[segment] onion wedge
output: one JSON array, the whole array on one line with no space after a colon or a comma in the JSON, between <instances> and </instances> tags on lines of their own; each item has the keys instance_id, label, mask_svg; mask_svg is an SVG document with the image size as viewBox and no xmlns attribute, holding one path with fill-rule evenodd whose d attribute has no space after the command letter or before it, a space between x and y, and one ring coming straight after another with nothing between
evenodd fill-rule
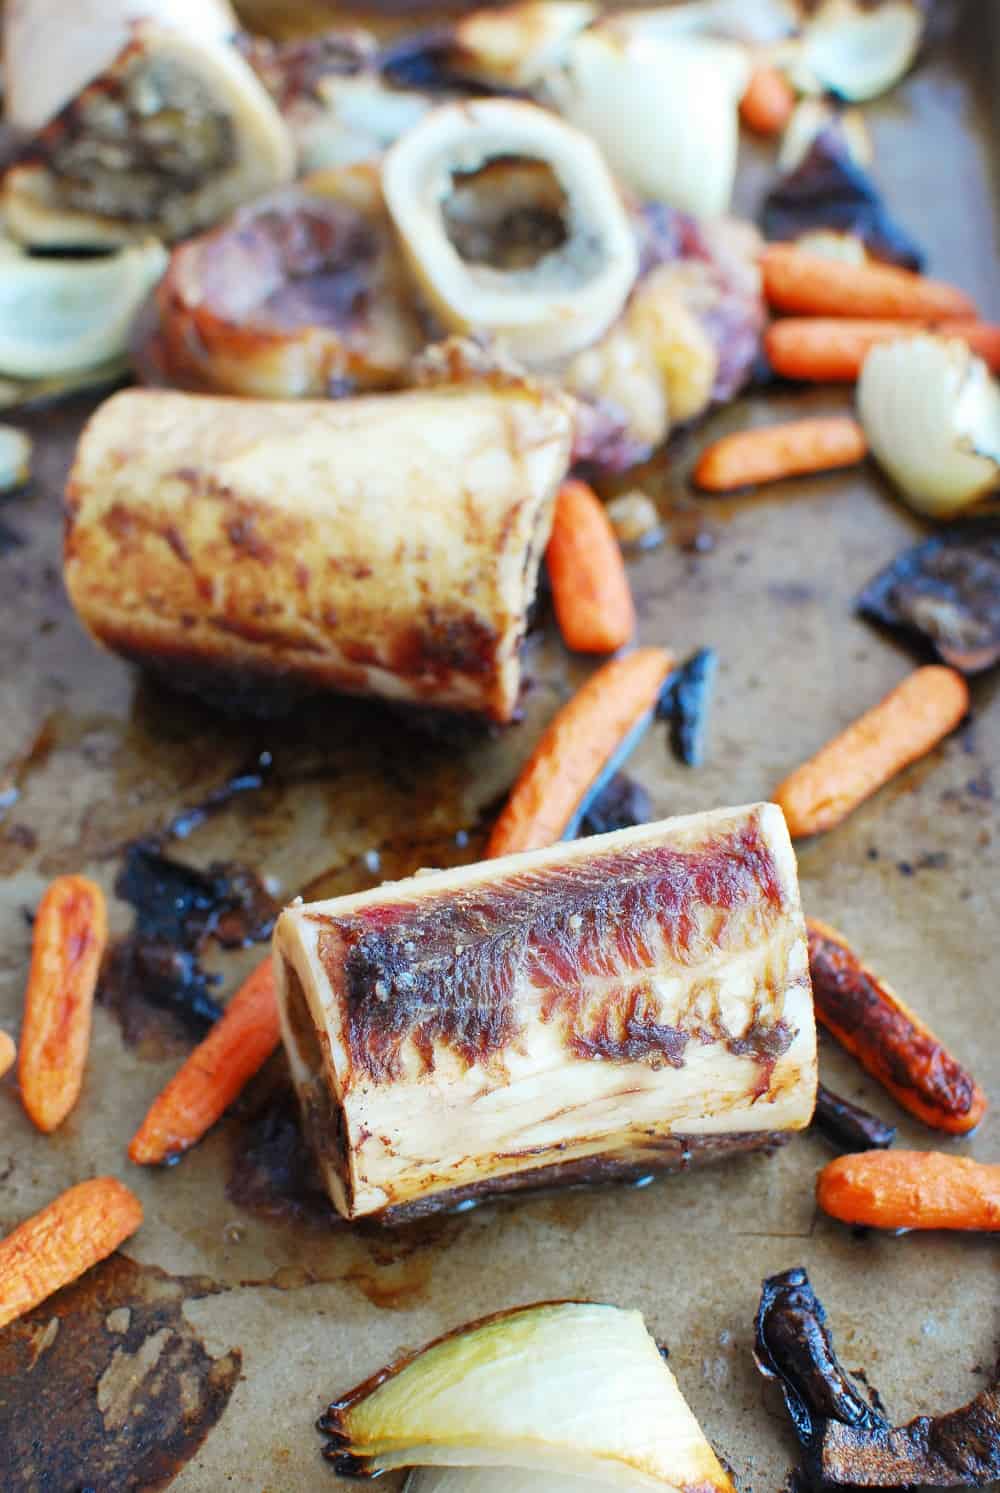
<instances>
[{"instance_id":1,"label":"onion wedge","mask_svg":"<svg viewBox=\"0 0 1000 1493\"><path fill-rule=\"evenodd\" d=\"M451 331L485 333L500 339L509 353L529 365L551 362L584 347L600 336L621 312L639 269L635 238L616 187L595 143L544 109L506 100L482 100L442 106L428 114L387 153L381 178L386 202L414 271L434 310ZM500 159L545 165L565 199L565 241L529 266L508 269L462 259L448 233L443 212L460 179L469 179Z\"/></svg>"},{"instance_id":2,"label":"onion wedge","mask_svg":"<svg viewBox=\"0 0 1000 1493\"><path fill-rule=\"evenodd\" d=\"M516 0L515 4L473 11L456 21L454 33L454 63L460 74L499 88L524 90L532 88L542 80L549 69L561 63L570 39L594 21L599 9L588 0Z\"/></svg>"},{"instance_id":3,"label":"onion wedge","mask_svg":"<svg viewBox=\"0 0 1000 1493\"><path fill-rule=\"evenodd\" d=\"M803 29L800 48L791 67L792 81L805 91L827 91L852 102L865 102L887 91L907 73L915 58L923 37L925 23L921 8L914 0L885 0L873 6L854 0L824 0Z\"/></svg>"},{"instance_id":4,"label":"onion wedge","mask_svg":"<svg viewBox=\"0 0 1000 1493\"><path fill-rule=\"evenodd\" d=\"M873 453L911 507L933 518L951 519L1000 487L1000 388L985 364L960 340L922 334L878 345L867 354L858 385L858 411Z\"/></svg>"},{"instance_id":5,"label":"onion wedge","mask_svg":"<svg viewBox=\"0 0 1000 1493\"><path fill-rule=\"evenodd\" d=\"M134 315L162 274L167 264L167 253L155 239L147 240L111 254L89 258L32 257L8 240L0 240L0 377L34 380L83 371L123 356Z\"/></svg>"},{"instance_id":6,"label":"onion wedge","mask_svg":"<svg viewBox=\"0 0 1000 1493\"><path fill-rule=\"evenodd\" d=\"M731 1485L638 1312L590 1302L557 1302L513 1309L459 1329L385 1369L329 1406L318 1426L331 1439L325 1453L338 1471L370 1477L387 1470L412 1465L520 1468L544 1474L549 1488L552 1476L573 1475L605 1486L731 1493Z\"/></svg>"}]
</instances>

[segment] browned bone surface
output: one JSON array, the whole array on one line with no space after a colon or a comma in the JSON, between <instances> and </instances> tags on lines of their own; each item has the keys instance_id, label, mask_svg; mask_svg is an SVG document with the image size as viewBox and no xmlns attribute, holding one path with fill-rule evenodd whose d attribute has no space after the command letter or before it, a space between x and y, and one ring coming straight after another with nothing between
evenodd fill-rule
<instances>
[{"instance_id":1,"label":"browned bone surface","mask_svg":"<svg viewBox=\"0 0 1000 1493\"><path fill-rule=\"evenodd\" d=\"M313 1423L328 1401L397 1356L468 1319L541 1298L596 1297L641 1310L710 1439L754 1493L777 1493L799 1455L778 1398L753 1369L750 1347L761 1278L802 1263L827 1307L845 1367L868 1369L896 1423L969 1401L988 1384L998 1345L996 1241L942 1235L861 1237L813 1211L814 1175L832 1154L826 1140L806 1132L769 1157L737 1158L636 1189L614 1185L494 1204L390 1232L339 1224L309 1171L287 1096L275 1103L266 1073L243 1105L178 1166L163 1173L128 1167L124 1147L193 1035L172 1029L167 1052L154 1024L138 1048L125 1047L114 1015L99 1007L80 1106L55 1138L37 1136L20 1107L12 1073L0 1081L0 1228L7 1229L84 1175L117 1173L142 1197L147 1220L126 1251L141 1267L228 1285L224 1295L168 1286L182 1325L216 1361L239 1349L243 1367L216 1422L197 1396L172 1493L350 1493L322 1463ZM302 891L310 901L364 889L428 865L462 865L480 853L489 814L554 710L590 668L564 655L550 623L529 645L526 723L499 741L438 741L362 702L336 701L277 726L236 724L142 682L133 670L95 649L76 622L59 582L60 497L73 445L88 406L16 419L38 439L33 488L0 504L0 987L0 1026L17 1035L31 940L26 918L52 874L84 870L111 892L124 842L203 802L265 748L276 762L262 789L240 794L168 851L203 868L218 860L256 868L281 900ZM882 566L926 533L872 470L795 481L774 492L708 502L689 495L685 475L704 442L748 424L848 409L845 391L789 391L743 400L677 448L674 463L626 479L657 497L667 543L629 559L642 643L666 644L681 658L708 644L721 653L706 765L694 771L671 761L660 729L651 730L629 765L661 816L756 799L904 676L911 656L851 614L853 598ZM993 1104L977 1134L942 1146L992 1162L1000 1156L1000 1078L996 954L1000 907L1000 705L996 675L973 680L974 722L798 856L805 909L839 928L977 1074ZM974 69L990 50L979 28L994 7L973 0L961 52L935 60L865 112L876 138L876 175L895 213L925 245L934 274L963 284L993 320L1000 315L991 135ZM28 1353L19 1324L0 1332L0 1400L38 1440L30 1455L0 1431L0 1486L65 1493L88 1485L120 1493L130 1474L100 1477L118 1451L95 1401L114 1342L133 1355L168 1322L133 1314L124 1340L93 1302L101 1274L40 1309ZM831 1042L822 1041L821 1066L827 1086L889 1119L883 1091ZM774 153L752 146L739 196L749 210L763 197ZM136 1395L177 1394L180 1362L168 1344ZM205 962L224 973L223 998L261 957L209 948ZM83 1437L80 1416L99 1438L103 1461L74 1470L65 1447ZM926 1149L930 1131L892 1107L902 1147ZM302 18L305 0L265 0L275 20ZM144 1300L145 1286L108 1294L108 1309ZM113 935L131 927L131 909L111 900ZM71 1347L72 1372L56 1358L61 1336Z\"/></svg>"},{"instance_id":2,"label":"browned bone surface","mask_svg":"<svg viewBox=\"0 0 1000 1493\"><path fill-rule=\"evenodd\" d=\"M584 1163L602 1163L608 1176L672 1169L705 1138L732 1138L747 1150L744 1133L802 1130L811 1118L815 1094L815 1034L794 857L780 810L761 804L684 817L388 885L380 891L287 909L274 932L275 967L285 1044L308 1130L335 1206L347 1217L401 1210L423 1201L482 1195L492 1182L531 1172L524 1186L587 1178Z\"/></svg>"}]
</instances>

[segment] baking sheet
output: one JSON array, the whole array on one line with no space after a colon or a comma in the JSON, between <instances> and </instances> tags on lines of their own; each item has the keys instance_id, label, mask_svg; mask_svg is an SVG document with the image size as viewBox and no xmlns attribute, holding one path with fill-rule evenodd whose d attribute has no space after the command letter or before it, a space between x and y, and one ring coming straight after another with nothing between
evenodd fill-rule
<instances>
[{"instance_id":1,"label":"baking sheet","mask_svg":"<svg viewBox=\"0 0 1000 1493\"><path fill-rule=\"evenodd\" d=\"M857 1236L814 1212L812 1179L831 1153L818 1137L802 1136L778 1154L656 1183L490 1206L393 1236L333 1224L297 1172L278 1064L258 1079L239 1110L176 1169L153 1173L128 1166L123 1148L184 1046L168 1022L154 1018L127 1047L118 1019L99 1008L83 1101L60 1132L47 1140L33 1132L18 1103L12 1074L0 1084L0 1228L5 1230L73 1181L108 1171L126 1178L143 1200L148 1221L120 1255L0 1335L0 1486L11 1493L174 1486L178 1493L212 1493L229 1486L279 1493L334 1487L312 1423L327 1400L399 1352L473 1316L544 1297L590 1296L642 1309L694 1410L746 1489L777 1490L796 1456L779 1398L757 1377L749 1354L761 1277L803 1263L827 1306L846 1365L865 1367L897 1419L959 1404L983 1386L999 1345L996 1242L980 1238ZM267 875L277 896L354 889L427 865L474 859L487 816L553 710L586 672L553 642L551 622L530 643L526 722L494 741L429 742L371 705L333 701L282 727L229 722L152 687L87 641L69 610L59 579L60 491L85 404L19 420L39 440L31 491L0 505L0 789L0 1024L16 1033L30 942L29 913L53 873L85 869L111 890L125 842L156 829L265 750L274 756L272 785L234 800L175 849L197 865L233 857ZM672 761L660 730L647 737L633 764L662 815L756 799L905 673L911 658L850 614L858 588L920 530L873 471L797 481L739 500L693 499L685 475L704 440L753 421L842 407L843 397L826 390L739 401L682 444L656 480L669 542L631 563L643 642L667 642L680 656L709 643L722 655L707 766L689 771ZM799 856L806 908L839 926L949 1042L1000 1106L997 970L1000 920L1000 705L996 678L976 681L973 723ZM989 118L989 5L970 4L957 38L869 114L889 204L927 246L932 270L972 290L986 315L1000 317L996 197ZM899 1145L931 1146L937 1138L904 1115L825 1040L820 1059L825 1082L899 1122ZM755 205L772 164L771 153L749 151L740 189L745 209ZM996 1160L996 1116L975 1137L945 1148ZM213 956L227 992L261 952ZM114 929L128 927L128 908L114 903Z\"/></svg>"}]
</instances>

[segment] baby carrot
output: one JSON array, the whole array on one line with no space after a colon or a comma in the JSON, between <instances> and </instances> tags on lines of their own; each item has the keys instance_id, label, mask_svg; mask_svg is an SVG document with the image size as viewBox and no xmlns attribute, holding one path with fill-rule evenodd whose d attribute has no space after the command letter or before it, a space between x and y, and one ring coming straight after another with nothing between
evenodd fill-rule
<instances>
[{"instance_id":1,"label":"baby carrot","mask_svg":"<svg viewBox=\"0 0 1000 1493\"><path fill-rule=\"evenodd\" d=\"M981 1089L923 1021L858 956L839 932L818 920L807 919L810 970L816 1014L825 1027L902 1106L930 1127L959 1134L972 1130L983 1117L988 1103Z\"/></svg>"},{"instance_id":2,"label":"baby carrot","mask_svg":"<svg viewBox=\"0 0 1000 1493\"><path fill-rule=\"evenodd\" d=\"M793 839L828 830L910 763L925 755L964 718L969 706L968 686L960 673L944 666L929 665L915 670L878 704L871 708L784 780L775 791L774 798L783 810Z\"/></svg>"},{"instance_id":3,"label":"baby carrot","mask_svg":"<svg viewBox=\"0 0 1000 1493\"><path fill-rule=\"evenodd\" d=\"M773 136L783 131L795 107L796 95L784 74L772 64L760 63L754 69L739 105L741 119L748 129L762 136Z\"/></svg>"},{"instance_id":4,"label":"baby carrot","mask_svg":"<svg viewBox=\"0 0 1000 1493\"><path fill-rule=\"evenodd\" d=\"M204 1041L191 1054L154 1101L128 1149L129 1159L138 1164L156 1164L174 1160L206 1134L278 1046L280 1035L272 962L269 957L242 984Z\"/></svg>"},{"instance_id":5,"label":"baby carrot","mask_svg":"<svg viewBox=\"0 0 1000 1493\"><path fill-rule=\"evenodd\" d=\"M774 322L767 328L764 338L765 352L773 371L781 377L812 382L855 382L859 376L867 353L875 345L920 331L932 329L965 341L995 372L1000 371L1000 325L966 319L946 319L935 322L927 319L892 319L837 317L787 317Z\"/></svg>"},{"instance_id":6,"label":"baby carrot","mask_svg":"<svg viewBox=\"0 0 1000 1493\"><path fill-rule=\"evenodd\" d=\"M489 838L486 859L552 844L562 836L587 791L628 736L655 707L661 688L675 664L670 654L662 648L643 648L601 666L552 720L518 778Z\"/></svg>"},{"instance_id":7,"label":"baby carrot","mask_svg":"<svg viewBox=\"0 0 1000 1493\"><path fill-rule=\"evenodd\" d=\"M635 630L635 613L629 584L618 540L602 503L586 483L572 479L564 483L559 491L546 559L556 617L563 638L568 648L587 653L612 653L629 641Z\"/></svg>"},{"instance_id":8,"label":"baby carrot","mask_svg":"<svg viewBox=\"0 0 1000 1493\"><path fill-rule=\"evenodd\" d=\"M693 473L696 485L709 491L724 491L772 481L794 475L831 470L860 462L867 453L867 443L863 429L857 421L847 415L809 418L735 433L712 443L702 454Z\"/></svg>"},{"instance_id":9,"label":"baby carrot","mask_svg":"<svg viewBox=\"0 0 1000 1493\"><path fill-rule=\"evenodd\" d=\"M0 1029L0 1078L12 1067L16 1057L16 1048L12 1038L5 1032Z\"/></svg>"},{"instance_id":10,"label":"baby carrot","mask_svg":"<svg viewBox=\"0 0 1000 1493\"><path fill-rule=\"evenodd\" d=\"M935 1229L1000 1231L1000 1165L981 1163L967 1157L934 1152L880 1150L841 1156L830 1163L818 1174L817 1201L824 1211L845 1223L891 1229Z\"/></svg>"},{"instance_id":11,"label":"baby carrot","mask_svg":"<svg viewBox=\"0 0 1000 1493\"><path fill-rule=\"evenodd\" d=\"M957 288L898 267L872 262L856 264L807 253L787 244L771 244L765 250L760 260L765 298L775 309L804 315L919 319L976 318L976 309L970 298Z\"/></svg>"},{"instance_id":12,"label":"baby carrot","mask_svg":"<svg viewBox=\"0 0 1000 1493\"><path fill-rule=\"evenodd\" d=\"M139 1200L124 1184L108 1176L76 1184L0 1240L0 1328L24 1314L112 1253L139 1228L144 1216Z\"/></svg>"},{"instance_id":13,"label":"baby carrot","mask_svg":"<svg viewBox=\"0 0 1000 1493\"><path fill-rule=\"evenodd\" d=\"M80 1094L89 1046L93 1000L99 967L107 941L106 903L100 887L83 876L62 876L52 882L37 909L33 933L33 952L27 988L19 1058L19 1080L23 1105L34 1124L45 1133L55 1130L72 1110Z\"/></svg>"}]
</instances>

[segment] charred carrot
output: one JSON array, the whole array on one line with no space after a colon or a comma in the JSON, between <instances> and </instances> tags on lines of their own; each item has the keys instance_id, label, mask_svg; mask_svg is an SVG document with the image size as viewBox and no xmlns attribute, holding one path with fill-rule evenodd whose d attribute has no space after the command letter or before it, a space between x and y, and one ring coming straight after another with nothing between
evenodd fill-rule
<instances>
[{"instance_id":1,"label":"charred carrot","mask_svg":"<svg viewBox=\"0 0 1000 1493\"><path fill-rule=\"evenodd\" d=\"M593 490L583 481L570 480L563 484L558 494L553 527L546 554L546 560L558 626L567 646L576 651L601 654L614 652L630 640L635 630L635 611L619 542L605 510Z\"/></svg>"},{"instance_id":2,"label":"charred carrot","mask_svg":"<svg viewBox=\"0 0 1000 1493\"><path fill-rule=\"evenodd\" d=\"M0 1328L24 1314L115 1251L142 1224L143 1212L138 1198L123 1184L112 1177L101 1177L73 1186L0 1240Z\"/></svg>"},{"instance_id":3,"label":"charred carrot","mask_svg":"<svg viewBox=\"0 0 1000 1493\"><path fill-rule=\"evenodd\" d=\"M855 382L859 376L867 353L873 346L924 330L933 330L962 339L996 372L1000 370L1000 325L966 319L927 320L836 317L787 317L772 323L764 334L765 353L774 372L784 378L813 382Z\"/></svg>"},{"instance_id":4,"label":"charred carrot","mask_svg":"<svg viewBox=\"0 0 1000 1493\"><path fill-rule=\"evenodd\" d=\"M490 836L485 855L489 858L553 844L564 834L588 789L606 768L624 741L652 712L674 661L666 649L644 648L601 666L552 720L518 778Z\"/></svg>"},{"instance_id":5,"label":"charred carrot","mask_svg":"<svg viewBox=\"0 0 1000 1493\"><path fill-rule=\"evenodd\" d=\"M860 462L867 453L867 441L861 425L848 415L810 418L735 433L712 443L702 454L693 473L696 485L709 491L725 491L778 480L790 476L832 470Z\"/></svg>"},{"instance_id":6,"label":"charred carrot","mask_svg":"<svg viewBox=\"0 0 1000 1493\"><path fill-rule=\"evenodd\" d=\"M969 706L968 686L960 673L944 666L930 665L915 670L875 706L868 710L781 783L773 796L783 810L793 839L830 829L902 769L928 752L964 718Z\"/></svg>"},{"instance_id":7,"label":"charred carrot","mask_svg":"<svg viewBox=\"0 0 1000 1493\"><path fill-rule=\"evenodd\" d=\"M272 964L270 957L247 978L230 1001L220 1019L154 1101L128 1149L129 1159L138 1164L157 1164L174 1160L199 1141L230 1105L279 1044L280 1032Z\"/></svg>"},{"instance_id":8,"label":"charred carrot","mask_svg":"<svg viewBox=\"0 0 1000 1493\"><path fill-rule=\"evenodd\" d=\"M16 1049L13 1039L5 1032L0 1029L0 1078L8 1071L16 1060Z\"/></svg>"},{"instance_id":9,"label":"charred carrot","mask_svg":"<svg viewBox=\"0 0 1000 1493\"><path fill-rule=\"evenodd\" d=\"M958 288L900 268L874 262L855 264L805 252L787 244L775 244L767 246L760 260L765 298L774 309L803 315L919 319L976 318L974 302Z\"/></svg>"},{"instance_id":10,"label":"charred carrot","mask_svg":"<svg viewBox=\"0 0 1000 1493\"><path fill-rule=\"evenodd\" d=\"M100 887L83 876L62 876L52 882L37 909L33 934L33 952L26 994L19 1060L19 1079L23 1105L34 1124L45 1133L55 1130L74 1107L80 1094L89 1046L93 1000L99 967L107 941L106 903Z\"/></svg>"},{"instance_id":11,"label":"charred carrot","mask_svg":"<svg viewBox=\"0 0 1000 1493\"><path fill-rule=\"evenodd\" d=\"M795 107L796 95L784 74L771 64L760 63L754 69L740 103L740 116L746 127L755 133L765 136L773 136L783 131Z\"/></svg>"},{"instance_id":12,"label":"charred carrot","mask_svg":"<svg viewBox=\"0 0 1000 1493\"><path fill-rule=\"evenodd\" d=\"M901 1106L931 1127L959 1135L973 1129L981 1121L987 1106L986 1097L970 1075L927 1026L880 977L864 964L840 933L823 923L812 919L807 920L810 971L817 1018Z\"/></svg>"},{"instance_id":13,"label":"charred carrot","mask_svg":"<svg viewBox=\"0 0 1000 1493\"><path fill-rule=\"evenodd\" d=\"M1000 1165L980 1163L968 1157L932 1152L881 1150L842 1156L829 1163L819 1174L816 1200L825 1212L846 1223L891 1229L935 1229L1000 1231Z\"/></svg>"}]
</instances>

